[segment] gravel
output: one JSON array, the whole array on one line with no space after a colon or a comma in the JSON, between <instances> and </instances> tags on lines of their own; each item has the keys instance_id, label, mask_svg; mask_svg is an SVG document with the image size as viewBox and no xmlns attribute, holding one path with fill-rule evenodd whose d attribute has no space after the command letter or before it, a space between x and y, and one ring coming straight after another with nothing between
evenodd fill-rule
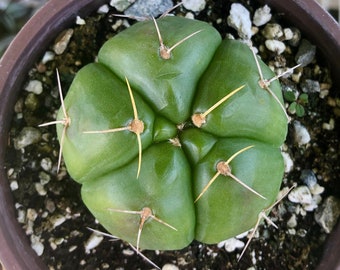
<instances>
[{"instance_id":1,"label":"gravel","mask_svg":"<svg viewBox=\"0 0 340 270\"><path fill-rule=\"evenodd\" d=\"M283 24L279 16L265 6L250 6L241 1L232 5L230 14L222 1L186 1L189 7L176 9L179 15L209 20L214 19L214 26L225 35L229 31L235 38L252 39L261 57L275 72L280 73L298 62L301 66L281 80L284 89L294 90L299 97L305 84L310 101L306 106L306 113L302 118L292 114L287 141L282 148L285 165L285 175L280 195L295 183L299 186L271 212L270 218L279 226L278 230L266 224L261 225L241 261L237 262L249 233L222 242L217 245L205 245L195 242L186 249L179 251L142 251L147 257L165 269L311 269L317 264L323 242L339 216L339 188L336 177L339 173L338 154L338 137L335 131L340 113L340 100L335 97L328 71L318 59L317 48L302 37L300 31L292 26ZM55 133L55 127L37 128L37 124L54 120L60 104L54 75L56 66L61 71L63 88L65 92L75 73L81 66L94 61L96 52L104 41L116 31L122 31L131 21L115 18L112 14L118 10L110 10L107 14L103 12L92 19L82 18L85 22L80 32L80 26L72 27L73 33L65 38L65 31L54 44L60 47L61 54L52 51L52 44L30 72L28 83L37 84L32 91L23 91L17 102L10 135L10 144L8 151L7 173L16 203L18 219L31 242L32 247L51 269L137 269L152 269L150 265L133 251L130 246L120 241L115 241L87 229L88 227L104 231L83 205L80 198L80 187L67 174L64 165L57 174L57 163L59 147ZM112 0L110 5L124 11L134 1ZM268 49L265 41L278 41L284 43L285 49ZM205 2L206 8L199 13L199 2ZM78 42L79 37L86 35L86 41ZM315 91L314 83L319 83L320 91ZM157 13L166 8L156 7ZM97 34L99 28L107 33Z\"/></svg>"}]
</instances>

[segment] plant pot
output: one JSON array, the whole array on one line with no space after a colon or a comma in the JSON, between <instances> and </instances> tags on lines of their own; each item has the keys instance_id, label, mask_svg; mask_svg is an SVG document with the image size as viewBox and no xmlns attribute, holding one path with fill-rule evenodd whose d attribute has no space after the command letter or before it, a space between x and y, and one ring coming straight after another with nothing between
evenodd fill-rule
<instances>
[{"instance_id":1,"label":"plant pot","mask_svg":"<svg viewBox=\"0 0 340 270\"><path fill-rule=\"evenodd\" d=\"M7 270L14 269L43 269L47 268L33 250L24 232L17 221L12 195L4 166L8 134L13 108L22 85L29 70L50 43L60 31L75 21L77 15L83 17L95 10L107 1L102 0L98 1L86 0L81 1L75 0L50 0L25 26L19 33L6 52L0 62L0 183L1 187L0 192L0 245L0 259ZM340 87L340 79L337 75L340 71L340 31L339 26L315 1L295 0L264 0L262 1L278 11L285 13L288 21L296 26L314 43L320 48L331 67L336 83ZM340 248L338 244L340 240L340 223L337 228L330 234L319 269L337 269L340 265Z\"/></svg>"}]
</instances>

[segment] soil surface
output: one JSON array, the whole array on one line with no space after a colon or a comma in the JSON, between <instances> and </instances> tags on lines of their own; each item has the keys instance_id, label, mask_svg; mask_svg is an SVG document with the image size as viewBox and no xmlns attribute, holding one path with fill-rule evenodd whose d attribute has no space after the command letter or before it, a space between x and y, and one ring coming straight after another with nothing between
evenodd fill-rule
<instances>
[{"instance_id":1,"label":"soil surface","mask_svg":"<svg viewBox=\"0 0 340 270\"><path fill-rule=\"evenodd\" d=\"M136 21L114 17L117 11L112 8L105 14L95 14L85 19L86 25L74 25L72 38L65 51L60 55L55 55L51 61L35 63L28 75L27 81L14 109L15 113L10 132L10 144L7 155L7 169L18 213L18 219L31 242L32 246L51 269L153 269L151 265L135 253L129 245L121 241L112 241L107 237L101 238L87 228L92 228L105 232L83 204L80 195L80 185L70 178L63 163L60 170L57 174L59 147L54 126L38 128L39 124L53 121L60 106L55 70L59 70L64 97L77 71L84 65L93 62L100 47L106 40ZM277 225L278 229L263 222L240 262L238 260L242 247L230 253L221 245L207 245L195 242L183 250L173 251L142 251L145 256L164 269L314 269L319 261L327 234L324 229L315 220L315 213L326 199L332 196L340 199L340 185L337 178L340 174L338 158L339 148L339 134L336 129L339 123L340 105L338 94L340 91L333 86L326 64L317 48L314 60L306 66L297 68L294 72L295 76L280 79L284 91L293 91L299 96L307 86L308 103L296 98L296 103L301 105L305 110L300 117L295 111L288 112L292 120L289 126L289 132L283 151L288 154L294 166L285 173L282 188L289 187L296 183L298 187L309 185L302 172L308 172L315 177L318 186L323 187L324 191L316 195L315 209L309 210L303 204L286 198L272 210L269 216ZM263 60L277 71L296 65L295 58L303 38L303 33L295 43L291 40L282 40L286 46L286 50L281 54L268 50L264 44L267 39L262 33L266 25L257 27L258 32L251 38ZM227 25L227 17L231 6L223 1L207 1L206 8L198 14L192 13L196 19L211 22L224 38L228 32L237 37L236 31ZM35 142L21 148L17 145L20 138L28 127L38 132ZM305 127L311 139L307 142L300 142L296 135L296 120ZM294 26L288 24L280 14L276 14L272 11L273 16L270 22L295 31ZM24 91L29 82L34 80L42 82L43 91L39 93ZM249 1L239 1L248 9L252 17L259 5L255 3L249 5ZM181 6L173 12L179 16L185 16L189 11ZM308 80L319 82L319 89L314 91L311 86L305 85ZM286 101L287 109L293 101L289 97ZM244 243L248 240L246 236L237 240ZM88 245L97 241L98 245L92 248ZM53 44L45 51L53 51Z\"/></svg>"}]
</instances>

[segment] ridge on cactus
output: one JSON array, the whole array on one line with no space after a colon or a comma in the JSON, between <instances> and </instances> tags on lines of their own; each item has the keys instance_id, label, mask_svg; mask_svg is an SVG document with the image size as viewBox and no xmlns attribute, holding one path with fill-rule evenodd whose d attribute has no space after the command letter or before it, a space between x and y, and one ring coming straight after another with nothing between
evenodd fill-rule
<instances>
[{"instance_id":1,"label":"ridge on cactus","mask_svg":"<svg viewBox=\"0 0 340 270\"><path fill-rule=\"evenodd\" d=\"M215 28L201 21L169 16L137 23L108 40L99 51L97 63L88 64L77 73L57 116L57 131L65 164L71 177L82 185L82 199L88 208L108 232L140 249L167 250L183 249L195 239L208 244L217 243L258 226L259 220L273 206L281 184L284 168L280 148L286 137L288 120L284 109L280 85L274 73L256 56L248 45L236 40L223 40Z\"/></svg>"}]
</instances>

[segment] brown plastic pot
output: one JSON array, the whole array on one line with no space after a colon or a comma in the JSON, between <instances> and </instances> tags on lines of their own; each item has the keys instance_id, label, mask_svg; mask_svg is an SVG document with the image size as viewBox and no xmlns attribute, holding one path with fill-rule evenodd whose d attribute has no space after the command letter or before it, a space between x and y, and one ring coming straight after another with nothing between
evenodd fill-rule
<instances>
[{"instance_id":1,"label":"brown plastic pot","mask_svg":"<svg viewBox=\"0 0 340 270\"><path fill-rule=\"evenodd\" d=\"M12 116L13 108L28 71L60 31L74 22L77 15L85 16L109 0L50 0L25 26L19 33L0 61L0 217L0 259L6 270L31 269L48 269L41 260L31 248L27 237L17 221L13 200L5 170L4 163L10 123ZM314 43L319 47L330 65L337 84L340 85L340 78L336 75L340 73L340 27L314 0L260 0L263 4L267 4L280 12L285 13L287 21L296 26ZM340 223L330 235L325 248L323 257L318 269L340 269Z\"/></svg>"}]
</instances>

